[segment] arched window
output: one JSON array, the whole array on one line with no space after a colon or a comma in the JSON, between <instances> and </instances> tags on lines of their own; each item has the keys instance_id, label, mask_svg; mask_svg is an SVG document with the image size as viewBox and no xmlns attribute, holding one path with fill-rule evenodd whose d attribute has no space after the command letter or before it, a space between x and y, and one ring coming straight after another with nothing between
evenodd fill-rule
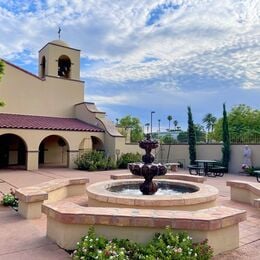
<instances>
[{"instance_id":1,"label":"arched window","mask_svg":"<svg viewBox=\"0 0 260 260\"><path fill-rule=\"evenodd\" d=\"M44 55L42 58L42 61L40 65L41 65L41 76L42 78L45 77L46 62L46 59Z\"/></svg>"},{"instance_id":2,"label":"arched window","mask_svg":"<svg viewBox=\"0 0 260 260\"><path fill-rule=\"evenodd\" d=\"M70 78L71 64L71 62L68 56L64 55L63 55L59 57L58 62L58 74L60 77L69 78Z\"/></svg>"}]
</instances>

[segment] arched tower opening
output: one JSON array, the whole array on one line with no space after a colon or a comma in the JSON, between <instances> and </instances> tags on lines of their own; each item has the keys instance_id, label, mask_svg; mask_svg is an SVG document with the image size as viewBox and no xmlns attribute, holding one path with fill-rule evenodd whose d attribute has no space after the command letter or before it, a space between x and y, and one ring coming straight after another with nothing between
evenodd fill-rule
<instances>
[{"instance_id":1,"label":"arched tower opening","mask_svg":"<svg viewBox=\"0 0 260 260\"><path fill-rule=\"evenodd\" d=\"M41 70L40 75L43 79L45 77L46 71L46 60L45 56L43 56L41 62L40 66L41 64Z\"/></svg>"},{"instance_id":2,"label":"arched tower opening","mask_svg":"<svg viewBox=\"0 0 260 260\"><path fill-rule=\"evenodd\" d=\"M71 62L70 58L66 55L61 55L58 60L58 76L66 78L70 79L68 78L70 78L71 68Z\"/></svg>"}]
</instances>

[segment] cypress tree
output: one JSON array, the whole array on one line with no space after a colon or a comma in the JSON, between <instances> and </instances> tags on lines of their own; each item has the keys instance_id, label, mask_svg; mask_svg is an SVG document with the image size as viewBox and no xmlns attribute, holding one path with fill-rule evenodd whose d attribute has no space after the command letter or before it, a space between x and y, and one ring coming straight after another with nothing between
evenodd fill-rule
<instances>
[{"instance_id":1,"label":"cypress tree","mask_svg":"<svg viewBox=\"0 0 260 260\"><path fill-rule=\"evenodd\" d=\"M190 164L195 164L196 156L196 144L195 129L192 117L191 109L192 108L188 107L188 140L189 150Z\"/></svg>"},{"instance_id":2,"label":"cypress tree","mask_svg":"<svg viewBox=\"0 0 260 260\"><path fill-rule=\"evenodd\" d=\"M222 162L223 166L227 168L228 169L229 162L230 158L230 151L231 153L230 146L229 132L228 125L228 121L225 104L224 102L223 107L223 116L222 133L223 146L222 149Z\"/></svg>"}]
</instances>

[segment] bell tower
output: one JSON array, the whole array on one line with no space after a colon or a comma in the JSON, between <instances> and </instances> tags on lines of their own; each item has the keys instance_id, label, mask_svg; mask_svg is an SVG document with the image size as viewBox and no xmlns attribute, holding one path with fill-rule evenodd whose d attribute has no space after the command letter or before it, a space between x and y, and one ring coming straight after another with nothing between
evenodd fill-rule
<instances>
[{"instance_id":1,"label":"bell tower","mask_svg":"<svg viewBox=\"0 0 260 260\"><path fill-rule=\"evenodd\" d=\"M80 80L80 50L69 47L69 45L63 41L59 40L55 40L48 43L39 51L39 62L38 71L39 77L44 78L47 76L55 77L63 79L76 80Z\"/></svg>"}]
</instances>

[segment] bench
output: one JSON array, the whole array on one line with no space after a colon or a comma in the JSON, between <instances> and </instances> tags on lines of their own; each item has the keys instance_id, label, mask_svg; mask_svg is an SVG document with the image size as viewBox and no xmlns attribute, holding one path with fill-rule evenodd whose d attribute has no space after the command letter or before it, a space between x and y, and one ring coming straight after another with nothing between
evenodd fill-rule
<instances>
[{"instance_id":1,"label":"bench","mask_svg":"<svg viewBox=\"0 0 260 260\"><path fill-rule=\"evenodd\" d=\"M61 201L53 204L42 204L43 211L47 216L47 236L61 247L67 250L72 250L76 248L76 244L87 232L90 226L94 226L97 234L105 236L109 239L116 238L126 238L141 243L145 243L153 237L155 233L164 231L166 226L173 228L176 232L185 231L189 233L192 237L194 242L200 242L208 238L209 245L213 247L215 255L216 254L239 247L239 222L246 220L246 211L220 206L191 212L183 211L142 209L128 208L114 208L92 207L83 207L71 202Z\"/></svg>"},{"instance_id":2,"label":"bench","mask_svg":"<svg viewBox=\"0 0 260 260\"><path fill-rule=\"evenodd\" d=\"M82 195L86 194L86 184L90 181L85 178L64 178L62 179L56 179L33 186L21 188L15 191L15 195L19 200L18 208L18 212L24 217L28 219L33 219L41 217L41 207L43 203L50 202L54 202L68 197Z\"/></svg>"},{"instance_id":3,"label":"bench","mask_svg":"<svg viewBox=\"0 0 260 260\"><path fill-rule=\"evenodd\" d=\"M178 166L179 168L180 163L167 163L163 164L167 167L167 169L171 170L173 172L177 172L178 170Z\"/></svg>"},{"instance_id":4,"label":"bench","mask_svg":"<svg viewBox=\"0 0 260 260\"><path fill-rule=\"evenodd\" d=\"M188 165L188 167L190 175L201 175L199 174L204 173L204 167L197 165Z\"/></svg>"},{"instance_id":5,"label":"bench","mask_svg":"<svg viewBox=\"0 0 260 260\"><path fill-rule=\"evenodd\" d=\"M206 177L202 176L191 176L187 174L173 173L167 173L166 175L160 176L155 176L154 179L166 179L181 180L193 182L202 183L206 180ZM124 173L120 174L114 174L109 177L114 180L127 179L144 178L141 176L136 176L132 174L127 173Z\"/></svg>"},{"instance_id":6,"label":"bench","mask_svg":"<svg viewBox=\"0 0 260 260\"><path fill-rule=\"evenodd\" d=\"M260 209L260 184L258 183L250 182L235 180L230 180L232 181L227 181L227 186L230 186L231 190L231 200L232 200L245 203L250 204L259 209Z\"/></svg>"}]
</instances>

